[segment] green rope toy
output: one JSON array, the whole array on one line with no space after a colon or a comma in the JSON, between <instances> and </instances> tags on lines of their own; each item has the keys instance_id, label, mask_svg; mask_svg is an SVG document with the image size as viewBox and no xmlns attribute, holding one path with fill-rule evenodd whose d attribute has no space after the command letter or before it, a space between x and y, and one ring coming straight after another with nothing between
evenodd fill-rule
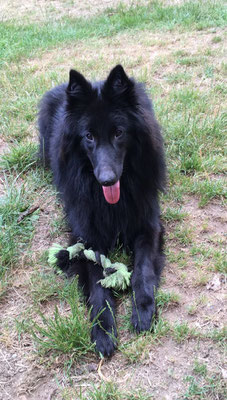
<instances>
[{"instance_id":1,"label":"green rope toy","mask_svg":"<svg viewBox=\"0 0 227 400\"><path fill-rule=\"evenodd\" d=\"M125 264L117 262L113 263L104 255L100 255L100 263L103 268L104 278L98 281L103 287L108 288L112 288L116 290L125 290L130 284L130 280L132 272L129 272L127 267ZM82 243L76 243L74 246L70 246L66 249L69 253L69 259L78 258L81 252L83 252L83 255L89 260L97 263L95 252L90 249L88 251ZM54 244L49 250L48 262L50 266L55 267L57 266L57 262L58 260L56 256L60 250L66 250L58 244Z\"/></svg>"}]
</instances>

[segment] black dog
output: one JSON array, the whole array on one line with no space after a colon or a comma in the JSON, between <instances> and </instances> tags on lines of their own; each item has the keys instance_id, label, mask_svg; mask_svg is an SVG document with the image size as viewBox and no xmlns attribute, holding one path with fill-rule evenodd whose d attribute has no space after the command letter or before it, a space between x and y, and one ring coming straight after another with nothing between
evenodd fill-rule
<instances>
[{"instance_id":1,"label":"black dog","mask_svg":"<svg viewBox=\"0 0 227 400\"><path fill-rule=\"evenodd\" d=\"M151 102L145 92L143 86L127 76L122 66L117 65L110 73L106 80L93 83L89 82L77 71L71 69L69 84L63 84L46 93L41 102L39 115L40 151L45 163L50 165L54 175L54 180L63 200L68 221L72 231L71 244L81 241L98 253L106 255L116 244L117 240L127 249L132 251L134 267L131 281L132 287L132 323L137 332L150 329L155 307L154 297L164 263L163 246L163 231L160 221L160 213L158 201L158 192L163 189L165 181L165 165L162 139L159 126L155 118ZM82 259L69 261L67 250L58 253L59 267L69 274L78 274L80 283L83 287L89 303L92 307L91 319L99 314L98 323L94 324L92 331L92 340L96 342L96 349L104 355L110 356L116 346L116 329L114 317L114 301L111 290L103 288L98 282L103 276L102 266Z\"/></svg>"}]
</instances>

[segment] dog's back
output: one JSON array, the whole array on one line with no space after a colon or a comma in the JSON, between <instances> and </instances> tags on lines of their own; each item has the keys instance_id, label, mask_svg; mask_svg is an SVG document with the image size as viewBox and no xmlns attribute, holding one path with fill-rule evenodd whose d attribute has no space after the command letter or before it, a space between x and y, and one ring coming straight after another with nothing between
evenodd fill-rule
<instances>
[{"instance_id":1,"label":"dog's back","mask_svg":"<svg viewBox=\"0 0 227 400\"><path fill-rule=\"evenodd\" d=\"M56 130L57 125L61 117L60 115L61 111L60 111L65 101L66 94L65 92L67 85L63 84L52 89L45 94L42 99L39 105L38 127L40 134L40 156L46 166L50 164L50 139Z\"/></svg>"}]
</instances>

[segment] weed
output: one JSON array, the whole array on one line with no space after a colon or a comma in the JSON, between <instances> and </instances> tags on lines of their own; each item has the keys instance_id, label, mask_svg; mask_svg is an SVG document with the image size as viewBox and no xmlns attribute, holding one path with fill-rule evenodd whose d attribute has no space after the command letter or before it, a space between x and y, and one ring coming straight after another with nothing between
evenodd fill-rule
<instances>
[{"instance_id":1,"label":"weed","mask_svg":"<svg viewBox=\"0 0 227 400\"><path fill-rule=\"evenodd\" d=\"M214 69L213 67L208 65L208 66L205 67L204 73L207 79L208 78L213 78L214 74Z\"/></svg>"},{"instance_id":2,"label":"weed","mask_svg":"<svg viewBox=\"0 0 227 400\"><path fill-rule=\"evenodd\" d=\"M167 82L169 82L171 84L184 83L188 82L192 78L191 74L184 72L176 72L174 73L168 74L166 78Z\"/></svg>"},{"instance_id":3,"label":"weed","mask_svg":"<svg viewBox=\"0 0 227 400\"><path fill-rule=\"evenodd\" d=\"M181 342L191 337L195 337L199 335L199 334L194 328L190 328L187 322L182 322L184 323L177 323L171 328L173 329L172 333L175 340L180 343Z\"/></svg>"},{"instance_id":4,"label":"weed","mask_svg":"<svg viewBox=\"0 0 227 400\"><path fill-rule=\"evenodd\" d=\"M189 306L188 306L187 310L189 315L193 315L196 314L200 306L206 304L207 302L208 301L206 296L205 295L201 295Z\"/></svg>"},{"instance_id":5,"label":"weed","mask_svg":"<svg viewBox=\"0 0 227 400\"><path fill-rule=\"evenodd\" d=\"M89 321L89 314L85 319L86 311L86 307L84 303L80 301L80 296L77 279L76 278L66 286L66 290L64 292L64 300L70 307L70 312L65 315L60 312L58 306L55 307L55 311L51 317L46 317L42 312L38 312L42 321L41 325L33 320L31 331L33 337L38 346L39 351L45 353L51 350L55 352L69 353L75 359L80 357L86 354L90 351L94 351L94 345L90 341L90 334L91 324Z\"/></svg>"},{"instance_id":6,"label":"weed","mask_svg":"<svg viewBox=\"0 0 227 400\"><path fill-rule=\"evenodd\" d=\"M119 262L126 264L127 266L131 265L132 261L131 258L131 254L126 252L123 248L123 246L118 243L114 251L110 252L108 256L110 259L112 263Z\"/></svg>"},{"instance_id":7,"label":"weed","mask_svg":"<svg viewBox=\"0 0 227 400\"><path fill-rule=\"evenodd\" d=\"M191 57L186 57L178 58L177 61L178 64L181 65L189 67L197 65L201 63L201 57L193 56L189 56Z\"/></svg>"},{"instance_id":8,"label":"weed","mask_svg":"<svg viewBox=\"0 0 227 400\"><path fill-rule=\"evenodd\" d=\"M196 314L198 309L198 305L196 301L195 303L194 303L189 306L188 306L187 310L189 315L194 315Z\"/></svg>"},{"instance_id":9,"label":"weed","mask_svg":"<svg viewBox=\"0 0 227 400\"><path fill-rule=\"evenodd\" d=\"M220 343L224 345L224 346L226 345L227 329L226 327L221 328L223 329L215 329L211 330L205 334L204 333L204 337L212 339L212 340Z\"/></svg>"},{"instance_id":10,"label":"weed","mask_svg":"<svg viewBox=\"0 0 227 400\"><path fill-rule=\"evenodd\" d=\"M163 215L163 218L167 221L180 221L184 219L187 215L187 213L183 212L182 212L180 208L175 208L167 207Z\"/></svg>"},{"instance_id":11,"label":"weed","mask_svg":"<svg viewBox=\"0 0 227 400\"><path fill-rule=\"evenodd\" d=\"M222 40L223 39L219 36L216 36L212 38L212 43L220 43Z\"/></svg>"},{"instance_id":12,"label":"weed","mask_svg":"<svg viewBox=\"0 0 227 400\"><path fill-rule=\"evenodd\" d=\"M186 393L181 397L177 400L187 400L198 399L202 400L213 399L223 399L226 397L227 393L224 382L220 378L217 374L207 379L205 383L201 380L197 379L193 376L186 376L185 381L189 383L189 387Z\"/></svg>"},{"instance_id":13,"label":"weed","mask_svg":"<svg viewBox=\"0 0 227 400\"><path fill-rule=\"evenodd\" d=\"M51 221L50 230L50 234L52 238L53 238L59 235L59 233L63 232L67 230L67 227L65 219L61 216L57 216L56 218Z\"/></svg>"},{"instance_id":14,"label":"weed","mask_svg":"<svg viewBox=\"0 0 227 400\"><path fill-rule=\"evenodd\" d=\"M29 208L30 204L29 199L29 194L24 185L17 188L15 185L15 179L11 184L5 177L5 184L6 192L0 199L0 247L1 259L0 272L1 284L4 286L6 282L8 273L11 267L14 266L19 257L28 245L29 241L31 240L35 222L37 221L38 215L38 210L31 215L27 216L20 221L19 218L22 213Z\"/></svg>"},{"instance_id":15,"label":"weed","mask_svg":"<svg viewBox=\"0 0 227 400\"><path fill-rule=\"evenodd\" d=\"M124 392L119 390L115 384L111 382L106 383L102 382L102 384L96 387L94 386L84 394L80 393L74 391L74 393L69 393L69 398L66 391L62 393L63 397L62 396L63 400L68 400L73 398L77 398L79 400L152 400L153 398L152 394L147 394L141 390L137 390L132 392L130 391Z\"/></svg>"},{"instance_id":16,"label":"weed","mask_svg":"<svg viewBox=\"0 0 227 400\"><path fill-rule=\"evenodd\" d=\"M173 292L166 292L164 291L159 289L156 298L156 304L157 308L161 309L161 310L169 305L178 305L180 302L180 297L177 293Z\"/></svg>"},{"instance_id":17,"label":"weed","mask_svg":"<svg viewBox=\"0 0 227 400\"><path fill-rule=\"evenodd\" d=\"M216 181L216 180L211 181L210 179L201 180L199 179L195 179L193 183L191 185L191 189L192 193L196 193L200 194L201 198L199 204L202 207L206 205L210 200L215 198L216 197L226 198L227 196L226 187L225 189L224 181L221 177L220 179Z\"/></svg>"},{"instance_id":18,"label":"weed","mask_svg":"<svg viewBox=\"0 0 227 400\"><path fill-rule=\"evenodd\" d=\"M210 274L205 271L201 270L200 265L197 271L197 272L193 281L193 287L205 286L208 282L210 279Z\"/></svg>"},{"instance_id":19,"label":"weed","mask_svg":"<svg viewBox=\"0 0 227 400\"><path fill-rule=\"evenodd\" d=\"M207 368L206 364L204 364L200 362L197 360L195 360L194 363L193 372L198 375L205 376L207 375Z\"/></svg>"},{"instance_id":20,"label":"weed","mask_svg":"<svg viewBox=\"0 0 227 400\"><path fill-rule=\"evenodd\" d=\"M62 279L59 279L54 272L46 271L38 271L36 270L32 275L30 279L30 291L32 298L33 301L36 305L44 302L48 300L53 297L61 297L61 292L63 289L63 283Z\"/></svg>"},{"instance_id":21,"label":"weed","mask_svg":"<svg viewBox=\"0 0 227 400\"><path fill-rule=\"evenodd\" d=\"M154 341L151 335L152 334L142 334L144 335L140 335L137 337L132 339L120 346L119 350L120 350L122 354L126 357L128 363L133 364L144 360L148 357L151 347L154 346Z\"/></svg>"},{"instance_id":22,"label":"weed","mask_svg":"<svg viewBox=\"0 0 227 400\"><path fill-rule=\"evenodd\" d=\"M27 142L23 143L14 145L9 152L3 155L0 164L0 168L1 166L2 170L11 172L11 170L15 171L17 174L20 173L27 171L29 169L36 163L37 159L37 144Z\"/></svg>"},{"instance_id":23,"label":"weed","mask_svg":"<svg viewBox=\"0 0 227 400\"><path fill-rule=\"evenodd\" d=\"M213 252L214 268L217 271L221 273L227 274L227 258L226 253L223 248L223 250L216 250Z\"/></svg>"},{"instance_id":24,"label":"weed","mask_svg":"<svg viewBox=\"0 0 227 400\"><path fill-rule=\"evenodd\" d=\"M182 225L177 227L174 233L174 237L182 244L184 245L188 245L192 243L192 234L193 230L191 227L183 226Z\"/></svg>"}]
</instances>

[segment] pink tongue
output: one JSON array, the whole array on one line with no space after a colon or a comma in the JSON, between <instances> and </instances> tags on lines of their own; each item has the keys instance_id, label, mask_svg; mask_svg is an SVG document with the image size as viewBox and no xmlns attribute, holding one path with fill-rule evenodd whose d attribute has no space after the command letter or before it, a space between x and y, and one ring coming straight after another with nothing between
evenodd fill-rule
<instances>
[{"instance_id":1,"label":"pink tongue","mask_svg":"<svg viewBox=\"0 0 227 400\"><path fill-rule=\"evenodd\" d=\"M120 197L120 181L118 180L114 185L110 186L102 186L104 195L107 202L111 204L114 204L118 202Z\"/></svg>"}]
</instances>

